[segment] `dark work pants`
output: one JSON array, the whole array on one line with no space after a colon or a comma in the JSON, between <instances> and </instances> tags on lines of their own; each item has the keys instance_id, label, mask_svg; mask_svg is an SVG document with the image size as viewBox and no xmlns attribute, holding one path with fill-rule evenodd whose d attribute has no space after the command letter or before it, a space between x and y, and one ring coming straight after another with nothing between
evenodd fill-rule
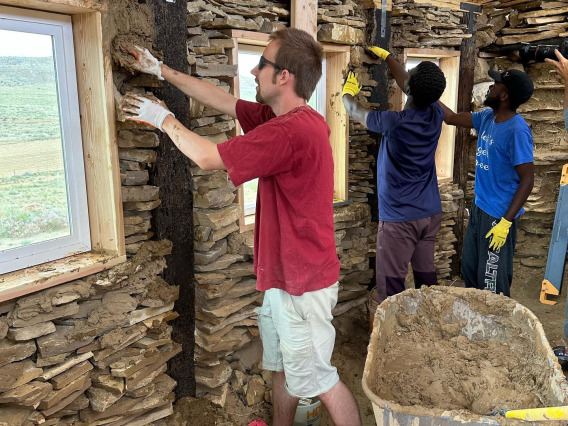
<instances>
[{"instance_id":1,"label":"dark work pants","mask_svg":"<svg viewBox=\"0 0 568 426\"><path fill-rule=\"evenodd\" d=\"M411 263L415 282L415 287L418 288L423 285L437 285L437 278L434 260L434 249L437 233L440 229L442 218L442 212L433 216L413 221L399 222L393 222L379 221L377 239L376 268L376 279L379 304L388 297L404 291L405 287L405 279L408 272L408 264Z\"/></svg>"},{"instance_id":2,"label":"dark work pants","mask_svg":"<svg viewBox=\"0 0 568 426\"><path fill-rule=\"evenodd\" d=\"M504 245L500 250L494 251L489 249L491 238L485 238L486 234L502 219L490 216L473 203L471 208L468 225L465 236L462 257L462 274L466 287L492 291L497 294L502 293L510 298L510 288L513 276L513 257L517 238L518 218L513 221Z\"/></svg>"}]
</instances>

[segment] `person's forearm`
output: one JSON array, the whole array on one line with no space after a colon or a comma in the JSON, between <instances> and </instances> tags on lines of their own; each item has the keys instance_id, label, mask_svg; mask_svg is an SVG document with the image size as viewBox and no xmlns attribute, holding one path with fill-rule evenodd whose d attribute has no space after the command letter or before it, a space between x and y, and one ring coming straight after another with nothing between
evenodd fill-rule
<instances>
[{"instance_id":1,"label":"person's forearm","mask_svg":"<svg viewBox=\"0 0 568 426\"><path fill-rule=\"evenodd\" d=\"M521 181L515 193L512 201L506 213L503 217L510 222L512 222L516 216L527 200L533 188L534 182L534 178L521 180Z\"/></svg>"},{"instance_id":2,"label":"person's forearm","mask_svg":"<svg viewBox=\"0 0 568 426\"><path fill-rule=\"evenodd\" d=\"M564 107L565 109L568 108L568 81L566 78L565 81L565 86Z\"/></svg>"},{"instance_id":3,"label":"person's forearm","mask_svg":"<svg viewBox=\"0 0 568 426\"><path fill-rule=\"evenodd\" d=\"M438 103L444 111L444 122L449 125L459 126L463 127L472 128L473 126L472 117L472 113L456 113L448 107L442 102L438 100Z\"/></svg>"},{"instance_id":4,"label":"person's forearm","mask_svg":"<svg viewBox=\"0 0 568 426\"><path fill-rule=\"evenodd\" d=\"M350 118L357 121L362 124L366 127L367 116L370 110L361 106L358 102L354 100L353 96L347 94L343 96L343 102L348 114Z\"/></svg>"},{"instance_id":5,"label":"person's forearm","mask_svg":"<svg viewBox=\"0 0 568 426\"><path fill-rule=\"evenodd\" d=\"M236 104L237 100L234 96L215 85L172 69L166 65L162 64L161 69L162 77L175 86L185 94L194 99L201 104L226 114L236 119Z\"/></svg>"},{"instance_id":6,"label":"person's forearm","mask_svg":"<svg viewBox=\"0 0 568 426\"><path fill-rule=\"evenodd\" d=\"M391 73L395 79L397 84L403 91L405 90L404 86L405 82L408 77L408 73L398 61L394 57L391 53L385 61Z\"/></svg>"},{"instance_id":7,"label":"person's forearm","mask_svg":"<svg viewBox=\"0 0 568 426\"><path fill-rule=\"evenodd\" d=\"M164 121L162 127L174 143L183 154L192 160L203 170L225 170L226 168L219 154L217 147L214 143L199 135L191 131L181 124L177 119L170 115Z\"/></svg>"}]
</instances>

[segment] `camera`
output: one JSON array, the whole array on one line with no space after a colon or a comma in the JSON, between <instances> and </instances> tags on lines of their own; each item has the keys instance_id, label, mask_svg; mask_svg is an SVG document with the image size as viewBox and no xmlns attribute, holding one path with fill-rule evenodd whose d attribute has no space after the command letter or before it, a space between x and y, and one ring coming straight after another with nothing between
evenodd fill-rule
<instances>
[{"instance_id":1,"label":"camera","mask_svg":"<svg viewBox=\"0 0 568 426\"><path fill-rule=\"evenodd\" d=\"M568 57L568 39L564 39L559 45L537 45L525 44L519 51L520 60L523 62L528 62L532 60L538 62L544 62L546 58L557 60L554 50L558 49L561 54L565 57Z\"/></svg>"}]
</instances>

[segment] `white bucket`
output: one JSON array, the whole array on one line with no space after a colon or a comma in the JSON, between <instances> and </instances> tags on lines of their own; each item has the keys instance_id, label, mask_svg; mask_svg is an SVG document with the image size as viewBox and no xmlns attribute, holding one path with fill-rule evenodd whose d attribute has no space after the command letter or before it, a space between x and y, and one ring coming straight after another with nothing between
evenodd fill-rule
<instances>
[{"instance_id":1,"label":"white bucket","mask_svg":"<svg viewBox=\"0 0 568 426\"><path fill-rule=\"evenodd\" d=\"M294 419L293 426L319 426L321 418L322 406L321 401L317 398L301 398L298 404L296 412Z\"/></svg>"}]
</instances>

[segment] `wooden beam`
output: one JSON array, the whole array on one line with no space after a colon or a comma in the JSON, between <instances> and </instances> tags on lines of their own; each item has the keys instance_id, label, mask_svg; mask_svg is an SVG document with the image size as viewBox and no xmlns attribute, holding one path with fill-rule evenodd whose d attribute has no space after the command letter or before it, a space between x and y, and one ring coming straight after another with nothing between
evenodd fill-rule
<instances>
[{"instance_id":1,"label":"wooden beam","mask_svg":"<svg viewBox=\"0 0 568 426\"><path fill-rule=\"evenodd\" d=\"M331 52L326 54L326 95L327 99L326 120L331 131L330 138L334 160L334 199L344 201L348 199L348 188L349 130L347 114L341 96L341 90L343 83L343 71L347 68L350 60L350 56L349 52Z\"/></svg>"},{"instance_id":2,"label":"wooden beam","mask_svg":"<svg viewBox=\"0 0 568 426\"><path fill-rule=\"evenodd\" d=\"M151 175L151 182L160 188L161 206L154 211L153 224L158 239L169 239L173 244L172 254L166 257L168 267L164 272L164 279L171 285L179 286L179 298L175 303L175 310L181 315L173 323L172 339L182 344L182 353L170 360L168 373L179 383L175 389L177 398L195 395L195 370L194 366L195 328L195 311L193 220L193 204L192 179L189 169L189 160L175 146L166 133L160 133L160 144L158 148L158 159ZM187 30L187 3L180 1L173 3L153 0L150 4L154 15L155 45L157 50L163 52L164 62L179 72L189 73L186 39L184 35ZM173 86L169 84L154 90L157 96L164 101L184 126L189 127L189 104L184 94Z\"/></svg>"},{"instance_id":3,"label":"wooden beam","mask_svg":"<svg viewBox=\"0 0 568 426\"><path fill-rule=\"evenodd\" d=\"M237 30L229 30L228 34L233 37L234 45L233 49L227 49L228 55L228 63L231 65L238 64L239 43L247 40L247 44L255 46L265 46L268 42L268 34L261 34L253 32ZM240 210L239 222L239 232L243 233L254 229L255 219L255 215L245 216L244 185L239 185L237 192L237 197L235 201L239 206ZM230 91L236 98L240 98L240 94L239 73L237 72L235 76L229 81ZM227 133L231 138L241 134L241 127L238 120L235 118L235 127ZM262 44L250 43L249 41L257 42ZM252 39L248 39L249 36L255 37ZM258 34L262 37L255 36Z\"/></svg>"},{"instance_id":4,"label":"wooden beam","mask_svg":"<svg viewBox=\"0 0 568 426\"><path fill-rule=\"evenodd\" d=\"M447 125L443 122L442 129L436 154L436 163L437 175L440 179L453 178L456 127ZM438 64L446 77L446 88L440 100L451 109L455 111L458 105L458 81L460 58L459 56L441 57Z\"/></svg>"},{"instance_id":5,"label":"wooden beam","mask_svg":"<svg viewBox=\"0 0 568 426\"><path fill-rule=\"evenodd\" d=\"M106 60L103 54L103 37L100 12L77 14L72 16L75 47L75 55L84 157L85 175L87 188L92 249L96 251L116 252L120 255L125 255L123 216L122 209L120 171L115 126L115 113L111 64L109 47L105 48Z\"/></svg>"},{"instance_id":6,"label":"wooden beam","mask_svg":"<svg viewBox=\"0 0 568 426\"><path fill-rule=\"evenodd\" d=\"M475 41L473 38L463 39L460 50L461 54L459 70L459 84L457 106L456 112L471 112L471 102L474 80L474 73L476 61L476 52ZM469 155L472 145L470 142L470 129L463 127L458 127L455 145L454 167L453 171L454 181L465 194L467 190ZM464 221L466 212L465 197L458 201L458 209L456 223L454 230L457 240L455 248L457 253L453 258L452 267L453 274L461 275L461 258L465 233Z\"/></svg>"},{"instance_id":7,"label":"wooden beam","mask_svg":"<svg viewBox=\"0 0 568 426\"><path fill-rule=\"evenodd\" d=\"M76 255L17 271L2 275L2 285L0 289L0 302L21 297L25 295L49 288L107 270L125 261L127 256L118 256L115 254L105 254L89 252Z\"/></svg>"},{"instance_id":8,"label":"wooden beam","mask_svg":"<svg viewBox=\"0 0 568 426\"><path fill-rule=\"evenodd\" d=\"M86 13L97 11L105 11L108 9L107 4L92 0L0 0L0 4L4 5L50 12L65 14L70 15Z\"/></svg>"},{"instance_id":9,"label":"wooden beam","mask_svg":"<svg viewBox=\"0 0 568 426\"><path fill-rule=\"evenodd\" d=\"M301 29L307 32L315 38L313 39L317 39L317 8L318 4L317 0L291 0L291 27Z\"/></svg>"}]
</instances>

